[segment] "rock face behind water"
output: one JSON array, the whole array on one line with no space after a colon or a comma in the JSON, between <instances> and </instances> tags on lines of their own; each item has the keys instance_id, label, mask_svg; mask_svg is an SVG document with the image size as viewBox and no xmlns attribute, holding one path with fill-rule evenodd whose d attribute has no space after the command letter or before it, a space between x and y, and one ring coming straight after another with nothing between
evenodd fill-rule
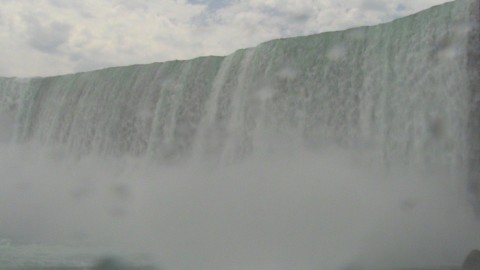
<instances>
[{"instance_id":1,"label":"rock face behind water","mask_svg":"<svg viewBox=\"0 0 480 270\"><path fill-rule=\"evenodd\" d=\"M480 270L480 250L474 250L469 253L469 254L465 259L462 266L462 270Z\"/></svg>"}]
</instances>

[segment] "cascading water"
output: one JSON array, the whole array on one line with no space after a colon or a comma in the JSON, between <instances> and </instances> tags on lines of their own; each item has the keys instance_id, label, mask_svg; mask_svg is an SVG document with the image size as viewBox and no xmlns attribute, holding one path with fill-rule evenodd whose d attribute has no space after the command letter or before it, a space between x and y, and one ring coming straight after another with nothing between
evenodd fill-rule
<instances>
[{"instance_id":1,"label":"cascading water","mask_svg":"<svg viewBox=\"0 0 480 270\"><path fill-rule=\"evenodd\" d=\"M149 156L168 159L212 155L222 160L233 159L294 143L310 147L320 147L334 144L345 147L378 146L378 159L386 158L392 162L433 163L456 167L458 161L464 162L466 130L468 111L467 39L471 19L468 15L471 1L460 1L383 25L269 42L252 49L242 50L226 57L206 57L188 61L178 61L138 66L115 68L85 73L46 78L20 79L2 79L1 94L5 139L16 143L35 142L43 145L59 147L70 153L84 154Z\"/></svg>"},{"instance_id":2,"label":"cascading water","mask_svg":"<svg viewBox=\"0 0 480 270\"><path fill-rule=\"evenodd\" d=\"M336 269L357 263L368 266L436 265L452 263L480 241L477 227L463 191L467 183L476 191L479 162L476 90L478 83L478 0L458 0L382 25L273 41L223 57L210 56L191 60L112 68L90 72L46 78L0 78L0 140L3 152L0 201L0 236L16 243L56 243L85 245L111 243L134 250L145 248L167 269L301 269L307 268ZM21 256L9 256L3 262L22 261Z\"/></svg>"}]
</instances>

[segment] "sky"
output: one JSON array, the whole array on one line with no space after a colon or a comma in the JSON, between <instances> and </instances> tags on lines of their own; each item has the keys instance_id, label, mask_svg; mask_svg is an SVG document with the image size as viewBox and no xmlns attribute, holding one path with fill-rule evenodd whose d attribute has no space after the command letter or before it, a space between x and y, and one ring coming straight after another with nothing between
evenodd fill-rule
<instances>
[{"instance_id":1,"label":"sky","mask_svg":"<svg viewBox=\"0 0 480 270\"><path fill-rule=\"evenodd\" d=\"M446 0L243 0L0 0L0 76L16 77L48 76L93 70L108 67L188 59L208 55L227 55L241 48L252 47L269 40L345 29L358 26L380 24L446 2Z\"/></svg>"}]
</instances>

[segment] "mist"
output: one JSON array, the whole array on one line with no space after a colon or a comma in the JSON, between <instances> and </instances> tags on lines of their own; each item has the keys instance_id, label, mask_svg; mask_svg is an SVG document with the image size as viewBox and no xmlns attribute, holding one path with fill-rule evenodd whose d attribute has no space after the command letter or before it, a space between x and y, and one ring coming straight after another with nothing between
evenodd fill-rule
<instances>
[{"instance_id":1,"label":"mist","mask_svg":"<svg viewBox=\"0 0 480 270\"><path fill-rule=\"evenodd\" d=\"M218 165L202 162L179 162L175 165L161 166L136 158L109 158L87 157L80 159L69 158L49 151L3 145L0 158L2 188L0 192L0 239L21 250L23 244L38 243L52 260L59 260L57 250L48 255L48 250L59 245L86 251L91 255L119 254L146 254L150 262L163 269L342 269L350 267L372 267L379 268L460 265L464 255L480 242L480 223L475 219L463 183L442 178L442 172L425 173L406 170L385 170L365 161L363 154L337 149L315 152L300 149L286 154L256 156L237 163ZM23 250L24 259L33 255Z\"/></svg>"}]
</instances>

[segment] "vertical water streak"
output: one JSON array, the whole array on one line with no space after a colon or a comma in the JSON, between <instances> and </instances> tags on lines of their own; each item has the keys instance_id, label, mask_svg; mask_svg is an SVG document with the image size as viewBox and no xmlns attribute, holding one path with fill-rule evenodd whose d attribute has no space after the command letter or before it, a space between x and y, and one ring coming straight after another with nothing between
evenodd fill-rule
<instances>
[{"instance_id":1,"label":"vertical water streak","mask_svg":"<svg viewBox=\"0 0 480 270\"><path fill-rule=\"evenodd\" d=\"M473 2L470 12L471 16L471 27L468 39L468 49L467 47L468 60L467 65L469 82L470 102L468 130L468 138L469 150L468 148L467 174L468 188L471 192L473 202L478 213L480 213L480 3L478 0Z\"/></svg>"},{"instance_id":2,"label":"vertical water streak","mask_svg":"<svg viewBox=\"0 0 480 270\"><path fill-rule=\"evenodd\" d=\"M212 84L212 88L207 101L205 104L205 112L199 124L198 134L195 139L192 154L192 158L198 161L203 158L214 158L219 155L220 150L223 146L225 138L224 130L222 132L221 121L222 109L223 109L220 98L225 93L225 89L229 75L231 71L233 63L234 55L231 55L224 58L219 69L219 71Z\"/></svg>"}]
</instances>

